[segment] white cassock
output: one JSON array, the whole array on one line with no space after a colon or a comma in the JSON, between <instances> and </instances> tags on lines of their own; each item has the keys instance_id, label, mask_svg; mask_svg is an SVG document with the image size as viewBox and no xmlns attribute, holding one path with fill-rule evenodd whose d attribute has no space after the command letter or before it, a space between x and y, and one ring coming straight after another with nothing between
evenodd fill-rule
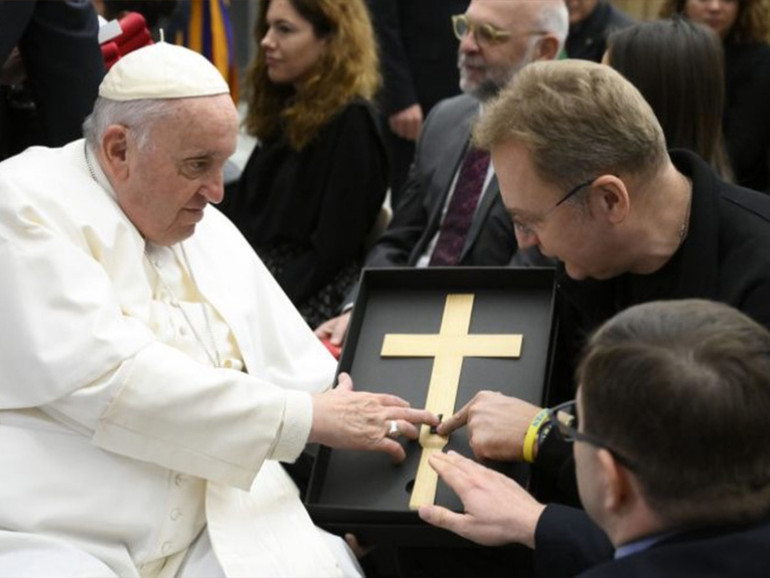
<instances>
[{"instance_id":1,"label":"white cassock","mask_svg":"<svg viewBox=\"0 0 770 578\"><path fill-rule=\"evenodd\" d=\"M313 525L299 499L297 489L277 461L294 461L306 443L312 421L311 393L329 387L336 366L235 227L212 206L184 247L193 275L191 279L179 247L149 247L118 206L97 162L91 160L98 182L90 176L81 139L60 149L35 148L0 164L0 376L0 571L28 553L46 552L64 575L172 576L183 571L189 547L205 527L218 563L228 576L336 576L356 572L343 550L334 552L329 539ZM208 359L218 355L222 368L213 367Z\"/></svg>"}]
</instances>

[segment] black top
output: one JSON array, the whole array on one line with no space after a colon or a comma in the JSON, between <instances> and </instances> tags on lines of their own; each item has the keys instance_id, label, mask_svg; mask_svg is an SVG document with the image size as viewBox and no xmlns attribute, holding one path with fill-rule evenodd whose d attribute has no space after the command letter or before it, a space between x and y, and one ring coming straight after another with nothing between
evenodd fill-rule
<instances>
[{"instance_id":1,"label":"black top","mask_svg":"<svg viewBox=\"0 0 770 578\"><path fill-rule=\"evenodd\" d=\"M575 391L571 378L578 352L588 334L616 313L636 304L662 299L702 298L729 304L770 329L770 199L765 195L721 181L695 153L680 150L669 153L677 169L692 179L693 187L691 214L688 234L682 246L667 264L656 272L648 275L625 274L606 281L572 281L561 270L558 284L559 308L559 328L557 356L549 405L573 397ZM598 538L590 532L591 525L583 512L574 515L586 517L586 526L574 532L569 528L580 528L573 520L567 530L556 530L551 517L544 515L538 525L538 542L562 543L556 548L569 551L570 573L562 573L559 569L566 559L547 555L550 548L536 551L537 562L548 576L572 575L600 561L592 557ZM555 434L549 434L540 450L535 470L541 487L541 499L567 501L576 496L571 444L562 443ZM603 533L594 525L594 532Z\"/></svg>"},{"instance_id":2,"label":"black top","mask_svg":"<svg viewBox=\"0 0 770 578\"><path fill-rule=\"evenodd\" d=\"M765 192L770 192L770 46L764 43L738 44L727 41L724 44L726 85L724 121L725 140L737 183L743 186Z\"/></svg>"},{"instance_id":3,"label":"black top","mask_svg":"<svg viewBox=\"0 0 770 578\"><path fill-rule=\"evenodd\" d=\"M601 0L591 14L581 22L570 26L565 48L568 57L600 62L606 49L606 41L609 34L617 29L625 27L634 23L633 19L604 0Z\"/></svg>"},{"instance_id":4,"label":"black top","mask_svg":"<svg viewBox=\"0 0 770 578\"><path fill-rule=\"evenodd\" d=\"M257 146L248 161L237 187L222 208L256 250L284 245L302 248L283 267L276 279L295 305L302 303L334 278L335 274L352 260L363 255L365 238L382 206L387 186L387 164L386 155L371 104L358 100L351 103L324 126L314 140L299 152L290 149L282 137Z\"/></svg>"}]
</instances>

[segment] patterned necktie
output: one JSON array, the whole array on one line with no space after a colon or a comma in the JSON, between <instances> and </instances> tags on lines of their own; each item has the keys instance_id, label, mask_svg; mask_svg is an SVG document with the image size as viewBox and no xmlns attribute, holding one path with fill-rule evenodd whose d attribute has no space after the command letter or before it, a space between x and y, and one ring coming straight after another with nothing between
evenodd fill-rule
<instances>
[{"instance_id":1,"label":"patterned necktie","mask_svg":"<svg viewBox=\"0 0 770 578\"><path fill-rule=\"evenodd\" d=\"M489 152L470 147L465 156L456 184L454 192L440 228L440 233L430 260L429 265L434 266L456 265L458 261L483 188L490 160Z\"/></svg>"}]
</instances>

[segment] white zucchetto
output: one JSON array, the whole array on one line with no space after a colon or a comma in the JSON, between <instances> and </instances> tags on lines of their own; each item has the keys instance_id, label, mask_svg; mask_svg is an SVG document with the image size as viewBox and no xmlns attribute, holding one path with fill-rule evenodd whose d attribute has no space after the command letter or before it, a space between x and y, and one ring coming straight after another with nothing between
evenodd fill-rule
<instances>
[{"instance_id":1,"label":"white zucchetto","mask_svg":"<svg viewBox=\"0 0 770 578\"><path fill-rule=\"evenodd\" d=\"M131 52L116 62L105 76L99 88L99 95L110 100L127 101L143 99L168 99L210 96L229 93L228 85L216 67L203 56L187 48L163 42L159 42Z\"/></svg>"}]
</instances>

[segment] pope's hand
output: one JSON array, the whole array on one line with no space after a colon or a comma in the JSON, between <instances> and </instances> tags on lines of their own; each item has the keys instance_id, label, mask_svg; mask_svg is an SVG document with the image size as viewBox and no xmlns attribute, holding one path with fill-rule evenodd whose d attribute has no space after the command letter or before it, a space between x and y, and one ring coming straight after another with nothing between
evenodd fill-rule
<instances>
[{"instance_id":1,"label":"pope's hand","mask_svg":"<svg viewBox=\"0 0 770 578\"><path fill-rule=\"evenodd\" d=\"M515 481L495 471L480 465L451 451L447 454L437 452L430 457L430 464L439 475L458 495L464 507L464 513L455 513L443 507L434 505L420 507L419 516L428 523L448 530L482 545L495 546L511 543L519 543L535 548L535 528L545 506L538 502Z\"/></svg>"},{"instance_id":2,"label":"pope's hand","mask_svg":"<svg viewBox=\"0 0 770 578\"><path fill-rule=\"evenodd\" d=\"M403 461L406 456L404 449L399 442L388 436L391 421L396 420L399 435L414 439L418 438L419 430L416 424L438 425L438 418L429 411L410 408L408 402L394 395L353 391L353 382L347 373L340 373L338 387L313 396L313 423L308 441L342 449L382 451L389 454L395 462Z\"/></svg>"},{"instance_id":3,"label":"pope's hand","mask_svg":"<svg viewBox=\"0 0 770 578\"><path fill-rule=\"evenodd\" d=\"M446 435L467 423L469 444L477 458L505 461L521 460L523 443L529 424L541 408L517 398L509 397L497 392L480 391L468 403L451 417L444 420L437 429L439 434Z\"/></svg>"},{"instance_id":4,"label":"pope's hand","mask_svg":"<svg viewBox=\"0 0 770 578\"><path fill-rule=\"evenodd\" d=\"M329 319L317 327L314 332L319 339L328 339L332 345L338 346L342 346L345 339L351 315L351 309L339 316Z\"/></svg>"}]
</instances>

